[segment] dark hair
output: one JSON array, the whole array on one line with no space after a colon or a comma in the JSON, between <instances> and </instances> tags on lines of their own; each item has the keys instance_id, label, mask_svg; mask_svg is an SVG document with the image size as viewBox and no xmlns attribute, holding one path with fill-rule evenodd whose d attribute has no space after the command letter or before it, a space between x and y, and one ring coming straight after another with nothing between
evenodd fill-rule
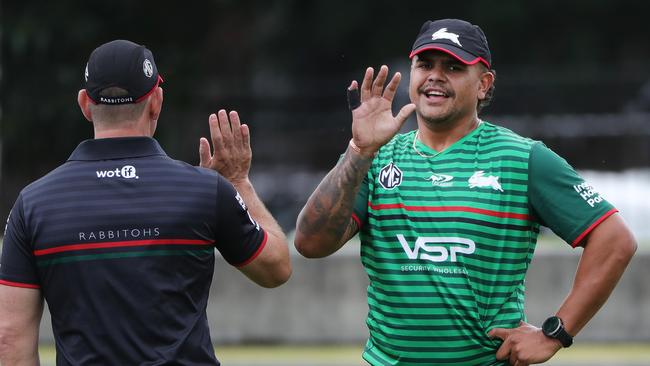
<instances>
[{"instance_id":1,"label":"dark hair","mask_svg":"<svg viewBox=\"0 0 650 366\"><path fill-rule=\"evenodd\" d=\"M491 72L494 76L494 80L491 87L490 88L486 93L485 97L482 99L478 100L477 105L477 112L480 112L482 109L490 104L492 99L494 95L496 80L496 71L493 69L486 70L488 69L485 70Z\"/></svg>"}]
</instances>

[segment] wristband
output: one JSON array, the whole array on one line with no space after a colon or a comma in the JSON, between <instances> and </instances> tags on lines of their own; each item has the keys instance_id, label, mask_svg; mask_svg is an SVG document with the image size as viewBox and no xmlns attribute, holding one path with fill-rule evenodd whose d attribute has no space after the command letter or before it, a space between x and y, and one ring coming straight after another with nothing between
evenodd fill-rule
<instances>
[{"instance_id":1,"label":"wristband","mask_svg":"<svg viewBox=\"0 0 650 366\"><path fill-rule=\"evenodd\" d=\"M349 143L350 148L359 154L365 157L366 156L362 153L360 148L355 144L353 139L351 139ZM377 153L378 152L374 152L371 157L373 158L376 157Z\"/></svg>"}]
</instances>

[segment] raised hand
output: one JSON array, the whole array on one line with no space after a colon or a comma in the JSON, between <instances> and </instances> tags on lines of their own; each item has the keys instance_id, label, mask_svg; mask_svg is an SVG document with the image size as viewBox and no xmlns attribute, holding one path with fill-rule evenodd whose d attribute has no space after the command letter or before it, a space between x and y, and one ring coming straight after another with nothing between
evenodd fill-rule
<instances>
[{"instance_id":1,"label":"raised hand","mask_svg":"<svg viewBox=\"0 0 650 366\"><path fill-rule=\"evenodd\" d=\"M362 82L360 94L360 105L356 107L355 99L359 100L358 95L358 85L356 81L352 81L348 89L353 118L352 127L353 141L363 154L369 156L373 154L396 134L410 114L416 109L413 103L403 106L397 115L393 117L391 107L396 91L401 79L401 73L395 74L384 90L384 86L388 75L388 67L383 64L373 82L374 68L367 69Z\"/></svg>"},{"instance_id":2,"label":"raised hand","mask_svg":"<svg viewBox=\"0 0 650 366\"><path fill-rule=\"evenodd\" d=\"M247 124L241 124L237 111L232 111L229 113L222 109L216 114L209 115L209 122L211 138L215 153L211 155L210 144L206 138L202 137L199 144L200 167L212 169L218 172L233 184L247 181L251 163L252 155L250 144L250 134Z\"/></svg>"}]
</instances>

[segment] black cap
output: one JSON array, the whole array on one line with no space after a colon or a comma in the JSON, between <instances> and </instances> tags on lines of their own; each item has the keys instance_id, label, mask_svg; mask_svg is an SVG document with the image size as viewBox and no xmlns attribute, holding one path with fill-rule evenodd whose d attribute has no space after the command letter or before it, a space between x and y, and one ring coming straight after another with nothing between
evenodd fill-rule
<instances>
[{"instance_id":1,"label":"black cap","mask_svg":"<svg viewBox=\"0 0 650 366\"><path fill-rule=\"evenodd\" d=\"M453 56L465 64L474 64L481 62L489 68L491 67L491 55L486 37L481 28L468 22L457 19L442 19L444 20L428 21L423 24L411 51L409 59L421 52L428 50L437 50L445 52Z\"/></svg>"},{"instance_id":2,"label":"black cap","mask_svg":"<svg viewBox=\"0 0 650 366\"><path fill-rule=\"evenodd\" d=\"M145 98L163 81L159 74L151 51L141 45L125 40L115 40L97 47L90 55L85 71L85 88L90 99L96 104L107 104L112 105L137 103ZM112 87L118 87L126 90L128 95L116 97L99 96L103 90Z\"/></svg>"}]
</instances>

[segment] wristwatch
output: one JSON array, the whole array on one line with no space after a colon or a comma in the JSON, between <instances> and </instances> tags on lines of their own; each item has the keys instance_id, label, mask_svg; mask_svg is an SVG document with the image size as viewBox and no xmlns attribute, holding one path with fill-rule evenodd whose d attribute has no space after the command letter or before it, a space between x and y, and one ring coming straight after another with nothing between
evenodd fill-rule
<instances>
[{"instance_id":1,"label":"wristwatch","mask_svg":"<svg viewBox=\"0 0 650 366\"><path fill-rule=\"evenodd\" d=\"M555 339L559 340L563 347L567 347L571 346L573 342L573 338L565 329L562 321L559 317L555 316L551 316L545 320L542 326L542 331L545 336Z\"/></svg>"}]
</instances>

